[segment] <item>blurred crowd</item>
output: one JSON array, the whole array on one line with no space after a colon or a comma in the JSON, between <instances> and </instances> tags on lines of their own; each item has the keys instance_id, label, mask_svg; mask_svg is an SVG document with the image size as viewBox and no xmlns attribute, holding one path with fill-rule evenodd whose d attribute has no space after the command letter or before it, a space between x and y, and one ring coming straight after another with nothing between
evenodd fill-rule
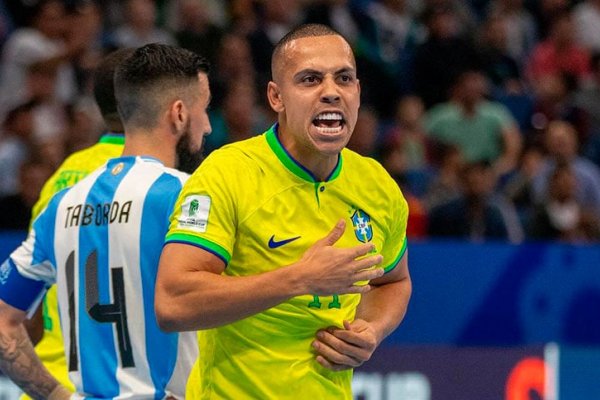
<instances>
[{"instance_id":1,"label":"blurred crowd","mask_svg":"<svg viewBox=\"0 0 600 400\"><path fill-rule=\"evenodd\" d=\"M266 101L265 90L270 77L270 57L273 46L290 28L306 21L329 24L347 38L355 50L362 91L362 105L355 131L348 148L379 160L400 185L410 205L408 234L411 239L438 237L519 242L526 240L556 240L577 243L600 241L600 0L171 0L0 0L0 229L25 229L40 187L67 155L95 143L105 128L91 95L91 72L103 54L121 47L136 47L151 42L175 44L200 53L211 61L211 118L213 130L206 144L205 152L264 131L276 120Z\"/></svg>"}]
</instances>

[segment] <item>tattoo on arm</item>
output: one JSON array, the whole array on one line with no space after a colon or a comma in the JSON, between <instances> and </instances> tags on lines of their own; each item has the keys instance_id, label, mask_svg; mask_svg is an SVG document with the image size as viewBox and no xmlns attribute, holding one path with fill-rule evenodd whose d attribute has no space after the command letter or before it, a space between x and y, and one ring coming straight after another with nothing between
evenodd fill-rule
<instances>
[{"instance_id":1,"label":"tattoo on arm","mask_svg":"<svg viewBox=\"0 0 600 400\"><path fill-rule=\"evenodd\" d=\"M0 331L0 368L9 378L34 399L46 399L53 390L57 387L58 383L49 373L42 364L35 352L32 344L22 324L18 329L11 332L4 332Z\"/></svg>"}]
</instances>

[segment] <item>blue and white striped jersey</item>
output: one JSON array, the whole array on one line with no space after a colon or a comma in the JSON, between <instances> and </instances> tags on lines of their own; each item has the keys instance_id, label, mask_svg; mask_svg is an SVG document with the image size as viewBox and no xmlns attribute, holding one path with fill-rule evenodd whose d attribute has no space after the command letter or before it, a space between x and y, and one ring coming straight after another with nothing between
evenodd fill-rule
<instances>
[{"instance_id":1,"label":"blue and white striped jersey","mask_svg":"<svg viewBox=\"0 0 600 400\"><path fill-rule=\"evenodd\" d=\"M157 160L146 157L123 157L113 159L71 188L58 193L35 222L27 240L0 266L0 298L15 307L33 313L46 287L57 282L61 320L70 377L79 394L74 398L113 399L161 399L170 394L183 399L187 378L198 353L196 333L167 334L159 330L154 311L154 291L159 259L172 210L187 175L164 166Z\"/></svg>"}]
</instances>

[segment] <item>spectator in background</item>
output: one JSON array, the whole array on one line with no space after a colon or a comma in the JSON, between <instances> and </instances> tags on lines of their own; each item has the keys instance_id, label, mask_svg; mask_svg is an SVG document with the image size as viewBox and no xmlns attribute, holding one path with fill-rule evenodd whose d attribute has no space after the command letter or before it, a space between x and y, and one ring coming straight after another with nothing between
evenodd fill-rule
<instances>
[{"instance_id":1,"label":"spectator in background","mask_svg":"<svg viewBox=\"0 0 600 400\"><path fill-rule=\"evenodd\" d=\"M54 95L57 100L64 103L70 103L74 98L77 91L72 63L81 54L85 47L86 36L77 34L72 30L65 39L68 18L62 0L40 0L31 13L31 22L29 27L17 29L6 42L3 51L0 78L0 114L26 100L25 84L28 69L33 63L42 61L57 66L56 84L54 90Z\"/></svg>"},{"instance_id":2,"label":"spectator in background","mask_svg":"<svg viewBox=\"0 0 600 400\"><path fill-rule=\"evenodd\" d=\"M575 93L573 102L575 107L583 111L586 115L589 128L589 134L582 146L582 154L591 160L600 167L600 51L591 57L591 79Z\"/></svg>"},{"instance_id":3,"label":"spectator in background","mask_svg":"<svg viewBox=\"0 0 600 400\"><path fill-rule=\"evenodd\" d=\"M124 10L125 23L117 28L112 35L111 42L116 47L130 47L134 48L142 46L149 43L158 43L172 45L176 44L175 38L168 32L157 27L156 22L156 3L152 0L126 0Z\"/></svg>"},{"instance_id":4,"label":"spectator in background","mask_svg":"<svg viewBox=\"0 0 600 400\"><path fill-rule=\"evenodd\" d=\"M523 65L528 55L537 42L537 30L536 21L530 13L523 5L523 0L492 0L489 5L489 16L497 16L503 22L506 35L506 50L511 57L518 62L519 66Z\"/></svg>"},{"instance_id":5,"label":"spectator in background","mask_svg":"<svg viewBox=\"0 0 600 400\"><path fill-rule=\"evenodd\" d=\"M390 146L398 148L402 156L406 170L423 170L427 168L429 163L427 138L424 126L424 118L425 114L423 101L417 96L409 95L402 98L397 102L393 123L384 133L383 146Z\"/></svg>"},{"instance_id":6,"label":"spectator in background","mask_svg":"<svg viewBox=\"0 0 600 400\"><path fill-rule=\"evenodd\" d=\"M231 82L237 82L246 81L252 84L256 85L256 72L253 67L252 52L248 40L242 35L232 33L228 33L222 39L219 46L216 57L216 65L211 70L211 87L214 87L213 102L218 107L221 103L223 96Z\"/></svg>"},{"instance_id":7,"label":"spectator in background","mask_svg":"<svg viewBox=\"0 0 600 400\"><path fill-rule=\"evenodd\" d=\"M177 11L177 23L175 29L175 38L179 46L185 48L198 54L202 54L213 66L215 62L221 39L224 34L223 29L209 19L209 17L206 4L198 0L181 0L176 3Z\"/></svg>"},{"instance_id":8,"label":"spectator in background","mask_svg":"<svg viewBox=\"0 0 600 400\"><path fill-rule=\"evenodd\" d=\"M256 83L261 92L270 80L271 74L271 54L276 44L283 36L303 19L301 13L300 0L255 0L257 20L253 30L246 36L251 49L253 65L256 72Z\"/></svg>"},{"instance_id":9,"label":"spectator in background","mask_svg":"<svg viewBox=\"0 0 600 400\"><path fill-rule=\"evenodd\" d=\"M448 202L457 198L462 194L461 185L461 172L464 167L464 161L460 150L457 146L449 144L437 143L431 147L436 164L436 170L429 184L423 197L424 201L424 205L427 210L431 210L437 206Z\"/></svg>"},{"instance_id":10,"label":"spectator in background","mask_svg":"<svg viewBox=\"0 0 600 400\"><path fill-rule=\"evenodd\" d=\"M538 0L534 1L526 0L526 5L531 12L536 22L537 30L537 36L538 40L544 40L551 34L552 26L557 16L569 10L571 0Z\"/></svg>"},{"instance_id":11,"label":"spectator in background","mask_svg":"<svg viewBox=\"0 0 600 400\"><path fill-rule=\"evenodd\" d=\"M479 44L480 45L484 62L483 67L486 75L493 85L493 94L522 93L523 89L520 80L521 79L519 65L515 59L509 54L507 44L508 44L505 17L500 14L490 14L481 27L480 39Z\"/></svg>"},{"instance_id":12,"label":"spectator in background","mask_svg":"<svg viewBox=\"0 0 600 400\"><path fill-rule=\"evenodd\" d=\"M12 195L18 191L18 176L21 165L30 155L32 147L33 125L33 113L36 103L31 101L21 105L9 111L4 119L2 133L0 137L0 196Z\"/></svg>"},{"instance_id":13,"label":"spectator in background","mask_svg":"<svg viewBox=\"0 0 600 400\"><path fill-rule=\"evenodd\" d=\"M572 16L570 12L564 11L555 16L550 27L550 32L548 38L537 44L533 50L527 62L526 71L527 78L533 83L537 80L546 75L564 73L572 75L580 81L587 77L590 71L589 60L589 55L586 49L578 45L575 34L576 28Z\"/></svg>"},{"instance_id":14,"label":"spectator in background","mask_svg":"<svg viewBox=\"0 0 600 400\"><path fill-rule=\"evenodd\" d=\"M396 106L395 117L391 124L384 130L383 136L379 141L381 161L393 176L401 177L403 184L402 188L407 190L418 197L423 196L429 183L431 173L429 165L428 142L423 124L424 120L424 106L422 101L418 96L410 96L402 97Z\"/></svg>"},{"instance_id":15,"label":"spectator in background","mask_svg":"<svg viewBox=\"0 0 600 400\"><path fill-rule=\"evenodd\" d=\"M38 161L29 161L22 163L19 171L18 178L18 189L17 193L11 195L0 197L0 225L0 229L18 230L27 231L31 216L32 208L39 196L42 186L52 173L52 168L48 164Z\"/></svg>"},{"instance_id":16,"label":"spectator in background","mask_svg":"<svg viewBox=\"0 0 600 400\"><path fill-rule=\"evenodd\" d=\"M486 85L485 77L480 71L470 70L460 74L453 88L451 100L432 108L426 115L426 131L432 139L457 146L468 163L485 161L491 163L495 172L500 176L513 170L517 165L522 140L516 123L507 109L503 105L485 99Z\"/></svg>"},{"instance_id":17,"label":"spectator in background","mask_svg":"<svg viewBox=\"0 0 600 400\"><path fill-rule=\"evenodd\" d=\"M578 137L579 143L585 143L589 134L589 115L582 108L578 106L575 100L575 93L577 86L577 80L575 76L564 73L557 73L553 74L546 74L535 81L533 87L533 106L529 131L525 135L529 143L538 144L542 144L544 140L543 138L550 122L556 120L561 120L569 122L575 127Z\"/></svg>"},{"instance_id":18,"label":"spectator in background","mask_svg":"<svg viewBox=\"0 0 600 400\"><path fill-rule=\"evenodd\" d=\"M492 196L495 184L494 171L487 162L475 162L467 165L462 172L461 177L463 192L459 197L434 207L429 214L428 234L433 237L449 237L462 238L474 241L492 240L509 240L516 243L523 239L522 229L512 205Z\"/></svg>"},{"instance_id":19,"label":"spectator in background","mask_svg":"<svg viewBox=\"0 0 600 400\"><path fill-rule=\"evenodd\" d=\"M551 240L558 240L572 242L596 241L600 239L600 225L597 212L581 204L577 198L577 176L573 168L568 163L558 163L550 175L547 190L540 204L535 208L535 212L529 228L529 236L534 239Z\"/></svg>"},{"instance_id":20,"label":"spectator in background","mask_svg":"<svg viewBox=\"0 0 600 400\"><path fill-rule=\"evenodd\" d=\"M538 173L542 165L543 157L542 149L536 146L530 146L524 150L520 158L519 168L514 173L509 175L501 185L500 192L510 201L514 204L516 210L523 227L529 226L533 215L533 209L536 202L533 185L534 178Z\"/></svg>"},{"instance_id":21,"label":"spectator in background","mask_svg":"<svg viewBox=\"0 0 600 400\"><path fill-rule=\"evenodd\" d=\"M347 147L363 156L370 157L374 157L377 149L377 144L379 136L379 128L380 122L378 114L374 109L367 107L362 107L359 109L357 121L352 135L347 145Z\"/></svg>"},{"instance_id":22,"label":"spectator in background","mask_svg":"<svg viewBox=\"0 0 600 400\"><path fill-rule=\"evenodd\" d=\"M384 119L393 116L395 105L399 96L408 93L412 85L410 81L410 69L416 47L425 40L425 31L408 8L405 0L382 0L369 2L363 7L359 7L356 18L361 22L359 26L359 35L355 45L357 56L357 67L361 73L362 96L365 102L374 106Z\"/></svg>"},{"instance_id":23,"label":"spectator in background","mask_svg":"<svg viewBox=\"0 0 600 400\"><path fill-rule=\"evenodd\" d=\"M576 191L575 195L578 203L584 207L600 214L600 169L589 160L582 157L578 154L578 145L577 134L572 124L564 121L552 121L548 126L545 138L547 155L539 172L534 179L534 187L536 202L542 202L547 191L552 173L557 165L566 164L572 168L576 179Z\"/></svg>"},{"instance_id":24,"label":"spectator in background","mask_svg":"<svg viewBox=\"0 0 600 400\"><path fill-rule=\"evenodd\" d=\"M309 3L306 8L304 23L317 23L327 25L339 32L346 38L353 47L358 39L359 29L359 24L355 18L348 0L316 0ZM361 24L365 21L361 20Z\"/></svg>"},{"instance_id":25,"label":"spectator in background","mask_svg":"<svg viewBox=\"0 0 600 400\"><path fill-rule=\"evenodd\" d=\"M452 84L460 74L466 70L481 67L482 61L477 49L469 38L460 36L457 21L457 17L453 7L448 4L440 3L425 9L423 19L428 31L427 40L416 48L412 68L414 90L423 100L427 109L436 104L447 101Z\"/></svg>"},{"instance_id":26,"label":"spectator in background","mask_svg":"<svg viewBox=\"0 0 600 400\"><path fill-rule=\"evenodd\" d=\"M594 52L600 51L600 0L584 0L575 6L573 13L575 23L576 35L578 43L589 51Z\"/></svg>"},{"instance_id":27,"label":"spectator in background","mask_svg":"<svg viewBox=\"0 0 600 400\"><path fill-rule=\"evenodd\" d=\"M269 121L258 103L256 91L253 83L247 80L231 81L227 88L219 107L210 113L210 117L212 128L212 134L205 139L205 152L209 153L227 143L231 143L250 138L257 132L264 130L269 126Z\"/></svg>"}]
</instances>

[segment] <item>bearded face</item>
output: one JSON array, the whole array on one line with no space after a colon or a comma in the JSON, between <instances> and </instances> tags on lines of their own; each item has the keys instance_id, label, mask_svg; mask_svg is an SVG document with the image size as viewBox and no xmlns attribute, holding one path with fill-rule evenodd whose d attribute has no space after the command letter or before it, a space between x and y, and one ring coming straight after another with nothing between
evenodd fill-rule
<instances>
[{"instance_id":1,"label":"bearded face","mask_svg":"<svg viewBox=\"0 0 600 400\"><path fill-rule=\"evenodd\" d=\"M191 124L189 119L184 129L184 132L179 141L176 148L177 160L177 169L190 174L195 171L203 160L204 140L201 141L200 148L194 151L192 141L192 136L190 126Z\"/></svg>"}]
</instances>

